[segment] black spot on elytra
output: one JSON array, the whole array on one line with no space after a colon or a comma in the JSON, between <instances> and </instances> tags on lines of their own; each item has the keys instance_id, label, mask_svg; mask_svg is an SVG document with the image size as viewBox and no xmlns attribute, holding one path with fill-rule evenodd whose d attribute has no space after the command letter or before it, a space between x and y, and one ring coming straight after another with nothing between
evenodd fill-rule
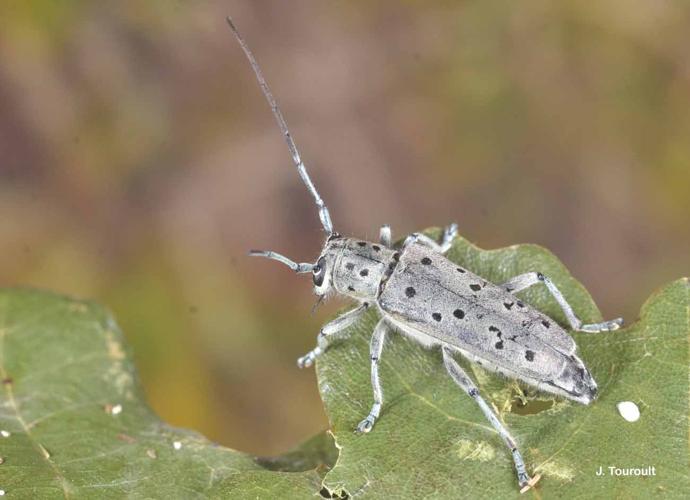
<instances>
[{"instance_id":1,"label":"black spot on elytra","mask_svg":"<svg viewBox=\"0 0 690 500\"><path fill-rule=\"evenodd\" d=\"M541 321L541 322L544 327L548 329L550 327L550 323L548 321L544 320Z\"/></svg>"},{"instance_id":2,"label":"black spot on elytra","mask_svg":"<svg viewBox=\"0 0 690 500\"><path fill-rule=\"evenodd\" d=\"M357 244L361 247L362 247L366 246L366 242L363 241L359 241Z\"/></svg>"},{"instance_id":3,"label":"black spot on elytra","mask_svg":"<svg viewBox=\"0 0 690 500\"><path fill-rule=\"evenodd\" d=\"M456 270L458 272L463 273L467 272L465 270L459 267L457 267Z\"/></svg>"},{"instance_id":4,"label":"black spot on elytra","mask_svg":"<svg viewBox=\"0 0 690 500\"><path fill-rule=\"evenodd\" d=\"M500 329L492 325L490 326L489 327L489 331L498 333L500 335L501 332Z\"/></svg>"},{"instance_id":5,"label":"black spot on elytra","mask_svg":"<svg viewBox=\"0 0 690 500\"><path fill-rule=\"evenodd\" d=\"M348 290L352 292L355 291L354 287L350 286L348 286Z\"/></svg>"},{"instance_id":6,"label":"black spot on elytra","mask_svg":"<svg viewBox=\"0 0 690 500\"><path fill-rule=\"evenodd\" d=\"M532 361L534 360L534 357L535 353L534 352L530 350L526 350L525 352L525 356L526 360L531 362Z\"/></svg>"},{"instance_id":7,"label":"black spot on elytra","mask_svg":"<svg viewBox=\"0 0 690 500\"><path fill-rule=\"evenodd\" d=\"M430 258L426 257L425 257L421 259L421 263L424 265L430 265L432 261L431 260Z\"/></svg>"},{"instance_id":8,"label":"black spot on elytra","mask_svg":"<svg viewBox=\"0 0 690 500\"><path fill-rule=\"evenodd\" d=\"M368 276L369 272L368 269L362 269L359 274L360 274L360 276L364 277Z\"/></svg>"},{"instance_id":9,"label":"black spot on elytra","mask_svg":"<svg viewBox=\"0 0 690 500\"><path fill-rule=\"evenodd\" d=\"M504 304L503 304L506 309L509 310L513 307L514 303L512 302L504 302Z\"/></svg>"},{"instance_id":10,"label":"black spot on elytra","mask_svg":"<svg viewBox=\"0 0 690 500\"><path fill-rule=\"evenodd\" d=\"M465 315L464 311L460 309L456 309L453 313L454 316L459 319L463 319Z\"/></svg>"},{"instance_id":11,"label":"black spot on elytra","mask_svg":"<svg viewBox=\"0 0 690 500\"><path fill-rule=\"evenodd\" d=\"M440 322L442 318L441 314L437 312L433 313L432 312L432 317L435 321Z\"/></svg>"},{"instance_id":12,"label":"black spot on elytra","mask_svg":"<svg viewBox=\"0 0 690 500\"><path fill-rule=\"evenodd\" d=\"M400 256L399 252L395 252L392 257L395 262L399 261Z\"/></svg>"},{"instance_id":13,"label":"black spot on elytra","mask_svg":"<svg viewBox=\"0 0 690 500\"><path fill-rule=\"evenodd\" d=\"M497 342L496 341L495 348L498 349L503 349L503 341L501 340Z\"/></svg>"},{"instance_id":14,"label":"black spot on elytra","mask_svg":"<svg viewBox=\"0 0 690 500\"><path fill-rule=\"evenodd\" d=\"M405 289L405 295L409 298L411 298L415 296L416 295L416 291L414 288L410 286Z\"/></svg>"},{"instance_id":15,"label":"black spot on elytra","mask_svg":"<svg viewBox=\"0 0 690 500\"><path fill-rule=\"evenodd\" d=\"M372 245L373 250L377 252L379 252L381 249L382 248L378 245Z\"/></svg>"},{"instance_id":16,"label":"black spot on elytra","mask_svg":"<svg viewBox=\"0 0 690 500\"><path fill-rule=\"evenodd\" d=\"M525 306L525 304L521 301L518 300L516 303L519 308L524 308Z\"/></svg>"},{"instance_id":17,"label":"black spot on elytra","mask_svg":"<svg viewBox=\"0 0 690 500\"><path fill-rule=\"evenodd\" d=\"M473 291L478 291L482 288L481 285L477 284L471 284L470 287Z\"/></svg>"},{"instance_id":18,"label":"black spot on elytra","mask_svg":"<svg viewBox=\"0 0 690 500\"><path fill-rule=\"evenodd\" d=\"M395 269L396 265L396 263L394 262L390 262L388 268L391 272Z\"/></svg>"},{"instance_id":19,"label":"black spot on elytra","mask_svg":"<svg viewBox=\"0 0 690 500\"><path fill-rule=\"evenodd\" d=\"M350 262L348 262L345 267L349 270L353 270L355 266L354 263Z\"/></svg>"}]
</instances>

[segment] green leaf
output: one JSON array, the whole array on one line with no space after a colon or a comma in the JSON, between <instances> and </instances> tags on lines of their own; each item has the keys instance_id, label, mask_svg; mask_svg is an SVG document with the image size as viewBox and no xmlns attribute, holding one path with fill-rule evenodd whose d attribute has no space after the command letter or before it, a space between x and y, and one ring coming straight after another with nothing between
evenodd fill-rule
<instances>
[{"instance_id":1,"label":"green leaf","mask_svg":"<svg viewBox=\"0 0 690 500\"><path fill-rule=\"evenodd\" d=\"M381 375L386 400L381 417L370 435L354 435L354 427L368 413L372 400L369 375L368 342L377 317L372 313L352 330L351 340L333 346L317 364L318 382L333 428L278 458L257 458L215 445L196 433L166 426L147 406L119 329L107 312L97 305L44 292L16 289L0 291L0 380L0 488L11 498L293 498L359 496L374 498L510 498L519 496L511 457L477 407L445 374L438 351L427 351L398 335L391 335L382 356ZM685 278L668 285L648 300L637 323L615 333L575 334L581 355L599 383L601 397L589 407L539 394L465 363L481 390L516 437L531 471L544 477L528 495L549 498L636 497L690 491L688 476L688 349L690 286ZM537 246L523 245L492 251L481 250L459 238L448 257L497 283L523 272L538 269L553 278L583 320L596 321L602 319L590 296L554 256ZM563 313L542 286L523 292L522 297L563 324ZM656 477L622 477L609 476L606 467L656 467ZM629 424L617 413L616 402L632 400L641 408L641 420ZM594 474L601 465L607 475Z\"/></svg>"},{"instance_id":2,"label":"green leaf","mask_svg":"<svg viewBox=\"0 0 690 500\"><path fill-rule=\"evenodd\" d=\"M688 349L690 289L686 278L668 285L651 297L642 309L640 320L624 329L612 333L574 334L581 356L599 383L600 397L592 405L586 406L530 391L526 408L517 403L522 385L488 373L475 365L463 364L518 441L530 474L540 473L543 479L526 495L538 498L638 498L660 493L690 492L688 449ZM516 498L520 496L511 456L474 402L446 376L439 351L427 351L398 334L389 335L381 359L380 371L385 401L381 416L370 434L358 435L352 431L367 414L372 403L369 362L369 340L378 315L371 313L353 329L350 339L334 346L317 362L319 385L340 454L336 465L325 477L325 486L330 493L377 498ZM450 259L497 283L524 272L540 271L552 278L583 321L600 321L602 317L588 293L550 252L534 245L522 245L486 252L459 238L448 255ZM544 287L536 286L519 295L564 325L564 315ZM655 477L610 477L608 467L655 467ZM626 422L617 411L617 402L634 401L641 409L641 419L634 423ZM602 478L595 474L600 466L605 469Z\"/></svg>"},{"instance_id":3,"label":"green leaf","mask_svg":"<svg viewBox=\"0 0 690 500\"><path fill-rule=\"evenodd\" d=\"M3 385L0 394L0 455L0 488L11 498L266 498L288 497L309 498L321 489L321 475L334 458L328 451L330 437L318 436L304 448L279 459L262 460L213 444L197 433L167 426L147 407L119 329L107 312L99 306L43 292L16 289L0 291L0 375Z\"/></svg>"}]
</instances>

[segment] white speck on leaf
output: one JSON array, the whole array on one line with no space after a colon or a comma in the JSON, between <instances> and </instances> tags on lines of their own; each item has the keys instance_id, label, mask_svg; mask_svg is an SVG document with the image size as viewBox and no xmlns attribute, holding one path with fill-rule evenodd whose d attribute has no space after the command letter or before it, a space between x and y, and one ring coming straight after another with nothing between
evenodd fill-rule
<instances>
[{"instance_id":1,"label":"white speck on leaf","mask_svg":"<svg viewBox=\"0 0 690 500\"><path fill-rule=\"evenodd\" d=\"M638 406L634 402L628 401L624 401L617 404L617 408L620 414L626 421L630 422L634 422L640 419L640 412Z\"/></svg>"},{"instance_id":2,"label":"white speck on leaf","mask_svg":"<svg viewBox=\"0 0 690 500\"><path fill-rule=\"evenodd\" d=\"M111 408L111 412L109 412L113 415L117 415L121 413L123 408L121 404L117 404Z\"/></svg>"},{"instance_id":3,"label":"white speck on leaf","mask_svg":"<svg viewBox=\"0 0 690 500\"><path fill-rule=\"evenodd\" d=\"M176 450L180 450L182 447L182 443L179 441L174 441L173 444L173 448Z\"/></svg>"},{"instance_id":4,"label":"white speck on leaf","mask_svg":"<svg viewBox=\"0 0 690 500\"><path fill-rule=\"evenodd\" d=\"M9 432L5 430L0 430L0 435L5 438L9 437L11 435L10 432Z\"/></svg>"}]
</instances>

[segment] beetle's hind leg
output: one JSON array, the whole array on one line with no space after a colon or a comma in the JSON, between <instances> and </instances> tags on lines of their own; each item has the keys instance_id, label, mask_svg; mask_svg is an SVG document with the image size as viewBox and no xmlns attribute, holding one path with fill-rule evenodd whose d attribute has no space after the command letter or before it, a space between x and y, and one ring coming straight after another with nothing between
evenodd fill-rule
<instances>
[{"instance_id":1,"label":"beetle's hind leg","mask_svg":"<svg viewBox=\"0 0 690 500\"><path fill-rule=\"evenodd\" d=\"M406 245L411 241L415 240L425 245L442 254L447 253L450 249L455 238L457 237L458 227L456 223L452 223L444 229L443 235L440 243L425 235L420 233L413 233L406 239L405 244Z\"/></svg>"},{"instance_id":2,"label":"beetle's hind leg","mask_svg":"<svg viewBox=\"0 0 690 500\"><path fill-rule=\"evenodd\" d=\"M371 372L371 379L374 398L374 402L370 411L367 417L359 423L355 432L366 433L370 431L379 415L383 402L383 395L379 377L379 361L382 353L387 327L384 319L381 319L376 326L371 339L370 348Z\"/></svg>"},{"instance_id":3,"label":"beetle's hind leg","mask_svg":"<svg viewBox=\"0 0 690 500\"><path fill-rule=\"evenodd\" d=\"M346 312L323 326L317 337L317 346L307 354L299 358L297 362L299 368L303 368L311 366L317 357L321 355L328 347L330 343L337 334L343 331L356 322L369 307L369 303L365 302L356 308Z\"/></svg>"},{"instance_id":4,"label":"beetle's hind leg","mask_svg":"<svg viewBox=\"0 0 690 500\"><path fill-rule=\"evenodd\" d=\"M500 421L482 397L475 385L463 369L453 358L453 351L445 346L442 349L445 368L453 380L471 397L475 400L487 419L496 430L504 441L512 455L516 471L521 492L526 491L540 479L539 474L532 479L527 472L523 458L517 447L514 439Z\"/></svg>"},{"instance_id":5,"label":"beetle's hind leg","mask_svg":"<svg viewBox=\"0 0 690 500\"><path fill-rule=\"evenodd\" d=\"M516 293L539 283L543 283L558 303L565 314L567 319L573 330L592 333L617 330L623 323L623 319L619 318L598 323L584 324L575 314L573 310L560 291L552 281L546 276L539 272L529 272L515 277L499 286L507 291L511 293Z\"/></svg>"}]
</instances>

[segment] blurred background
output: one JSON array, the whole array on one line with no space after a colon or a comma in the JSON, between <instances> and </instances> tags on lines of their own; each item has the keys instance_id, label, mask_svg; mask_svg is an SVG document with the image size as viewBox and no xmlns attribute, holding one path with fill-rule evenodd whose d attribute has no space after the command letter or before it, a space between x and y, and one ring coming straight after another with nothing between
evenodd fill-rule
<instances>
[{"instance_id":1,"label":"blurred background","mask_svg":"<svg viewBox=\"0 0 690 500\"><path fill-rule=\"evenodd\" d=\"M298 371L294 360L312 347L320 325L343 304L332 301L313 315L310 278L297 276L279 264L246 257L248 248L269 248L306 262L317 257L323 236L311 198L300 183L285 146L248 65L223 20L232 14L263 67L339 232L375 239L381 223L390 223L396 236L457 220L463 235L486 249L529 241L552 249L591 292L607 318L622 315L633 321L643 300L658 286L689 273L690 157L690 8L685 2L603 0L598 2L498 1L395 2L251 1L50 1L2 1L0 15L0 285L34 285L96 300L112 309L130 342L151 404L170 423L193 428L223 444L256 454L276 454L327 426L312 370Z\"/></svg>"}]
</instances>

